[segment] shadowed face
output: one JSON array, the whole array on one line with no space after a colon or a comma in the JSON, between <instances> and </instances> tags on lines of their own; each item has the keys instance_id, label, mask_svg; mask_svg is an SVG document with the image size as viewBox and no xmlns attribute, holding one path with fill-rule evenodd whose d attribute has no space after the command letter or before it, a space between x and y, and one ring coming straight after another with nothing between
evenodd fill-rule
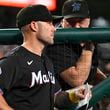
<instances>
[{"instance_id":1,"label":"shadowed face","mask_svg":"<svg viewBox=\"0 0 110 110\"><path fill-rule=\"evenodd\" d=\"M65 28L72 28L70 27L79 28L88 28L90 23L90 18L70 18L68 19L63 19L62 22L62 27Z\"/></svg>"}]
</instances>

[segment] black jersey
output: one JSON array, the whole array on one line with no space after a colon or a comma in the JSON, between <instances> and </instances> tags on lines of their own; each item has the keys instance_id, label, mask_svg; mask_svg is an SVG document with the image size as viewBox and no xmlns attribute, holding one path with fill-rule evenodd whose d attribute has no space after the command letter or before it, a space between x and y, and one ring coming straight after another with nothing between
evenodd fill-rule
<instances>
[{"instance_id":1,"label":"black jersey","mask_svg":"<svg viewBox=\"0 0 110 110\"><path fill-rule=\"evenodd\" d=\"M52 61L54 66L54 71L55 69L56 76L58 79L60 83L63 90L66 90L71 88L71 86L66 83L60 76L60 73L66 69L72 66L76 66L76 63L81 55L82 51L82 46L81 48L80 44L74 43L76 44L71 43L73 44L69 43L64 43L66 44L55 44L51 46L49 46L46 48L46 52L48 56ZM96 72L96 64L97 66L96 61L97 63L96 57L92 63L94 64L92 66L90 75L87 81L89 82L90 81L94 79L92 78Z\"/></svg>"},{"instance_id":2,"label":"black jersey","mask_svg":"<svg viewBox=\"0 0 110 110\"><path fill-rule=\"evenodd\" d=\"M3 92L3 95L9 105L16 110L52 110L53 108L53 101L54 93L58 91L56 90L59 90L59 86L57 89L56 81L54 75L53 67L51 63L47 57L43 55L41 57L37 55L30 52L21 46L14 50L14 52L5 58L0 61L0 88Z\"/></svg>"}]
</instances>

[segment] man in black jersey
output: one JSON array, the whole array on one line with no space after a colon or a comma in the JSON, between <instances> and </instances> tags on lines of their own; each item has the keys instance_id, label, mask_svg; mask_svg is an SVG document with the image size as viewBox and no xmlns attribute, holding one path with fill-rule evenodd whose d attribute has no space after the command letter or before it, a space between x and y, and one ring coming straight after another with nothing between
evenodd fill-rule
<instances>
[{"instance_id":1,"label":"man in black jersey","mask_svg":"<svg viewBox=\"0 0 110 110\"><path fill-rule=\"evenodd\" d=\"M95 45L91 42L79 43L75 42L75 43L54 44L54 45L48 47L47 50L47 51L49 58L51 58L53 63L56 76L59 80L63 90L66 90L72 88L70 87L75 87L84 84L87 80L90 82L95 79L94 78L95 74L97 70L97 58L96 54L95 56L92 54L96 53L94 51ZM88 5L86 1L84 0L67 0L64 4L62 10L62 15L63 19L62 19L60 24L62 28L88 28L90 23L90 17ZM105 75L101 74L102 75L102 79L106 78ZM92 61L92 57L94 57L93 63ZM91 73L91 74L88 73L92 72ZM88 78L89 75L89 80ZM92 63L92 67L91 65ZM96 52L96 49L95 50Z\"/></svg>"},{"instance_id":2,"label":"man in black jersey","mask_svg":"<svg viewBox=\"0 0 110 110\"><path fill-rule=\"evenodd\" d=\"M94 43L90 42L80 43L74 42L76 43L53 44L55 45L49 46L48 45L46 52L47 52L49 57L52 61L54 66L54 70L63 90L66 90L75 87L79 86L87 82L92 83L93 85L94 81L96 84L97 78L95 77L99 76L97 77L101 80L100 81L106 78L106 76L97 69L97 53ZM61 21L60 26L63 28L88 28L90 23L90 17L88 5L86 1L87 0L67 0L64 4L62 10L62 15L63 19ZM98 77L101 76L100 78ZM96 74L97 72L97 76Z\"/></svg>"},{"instance_id":3,"label":"man in black jersey","mask_svg":"<svg viewBox=\"0 0 110 110\"><path fill-rule=\"evenodd\" d=\"M47 56L43 54L43 50L46 45L55 43L54 42L53 40L54 36L55 28L52 23L52 15L44 5L31 5L20 10L20 11L17 15L16 22L18 27L21 31L23 36L23 44L14 49L9 55L0 60L0 110L53 110L55 105L57 107L73 106L75 102L80 100L81 99L85 98L86 88L85 90L84 86L79 88L75 90L71 90L67 92L60 92L60 88L58 83L54 76L54 73L52 64L49 60ZM90 91L87 92L91 95Z\"/></svg>"}]
</instances>

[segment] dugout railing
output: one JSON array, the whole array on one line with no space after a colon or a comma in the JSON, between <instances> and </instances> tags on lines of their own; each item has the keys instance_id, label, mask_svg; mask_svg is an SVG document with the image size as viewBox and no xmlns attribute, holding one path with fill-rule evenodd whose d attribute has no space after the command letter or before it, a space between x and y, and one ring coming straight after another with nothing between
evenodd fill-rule
<instances>
[{"instance_id":1,"label":"dugout railing","mask_svg":"<svg viewBox=\"0 0 110 110\"><path fill-rule=\"evenodd\" d=\"M61 43L68 42L72 43L85 41L93 41L99 43L103 43L110 42L110 28L85 28L75 29L77 28L73 29L74 28L70 29L69 28L67 29L63 29L59 28L55 33L55 43ZM19 29L17 28L11 28L7 29L0 29L0 44L5 45L21 44L23 39L22 36L22 35ZM93 93L92 99L90 101L90 106L95 106L98 101L102 100L107 97L110 96L110 77L109 77L103 81L94 87L93 87L92 91Z\"/></svg>"}]
</instances>

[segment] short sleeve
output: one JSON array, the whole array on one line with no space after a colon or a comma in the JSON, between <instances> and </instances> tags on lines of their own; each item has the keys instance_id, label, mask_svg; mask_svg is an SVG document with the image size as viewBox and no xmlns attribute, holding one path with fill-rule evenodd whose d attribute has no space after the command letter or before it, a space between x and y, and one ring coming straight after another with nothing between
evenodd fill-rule
<instances>
[{"instance_id":1,"label":"short sleeve","mask_svg":"<svg viewBox=\"0 0 110 110\"><path fill-rule=\"evenodd\" d=\"M0 88L2 91L11 89L16 81L17 75L17 67L15 62L14 59L10 58L5 58L1 60L0 61Z\"/></svg>"}]
</instances>

